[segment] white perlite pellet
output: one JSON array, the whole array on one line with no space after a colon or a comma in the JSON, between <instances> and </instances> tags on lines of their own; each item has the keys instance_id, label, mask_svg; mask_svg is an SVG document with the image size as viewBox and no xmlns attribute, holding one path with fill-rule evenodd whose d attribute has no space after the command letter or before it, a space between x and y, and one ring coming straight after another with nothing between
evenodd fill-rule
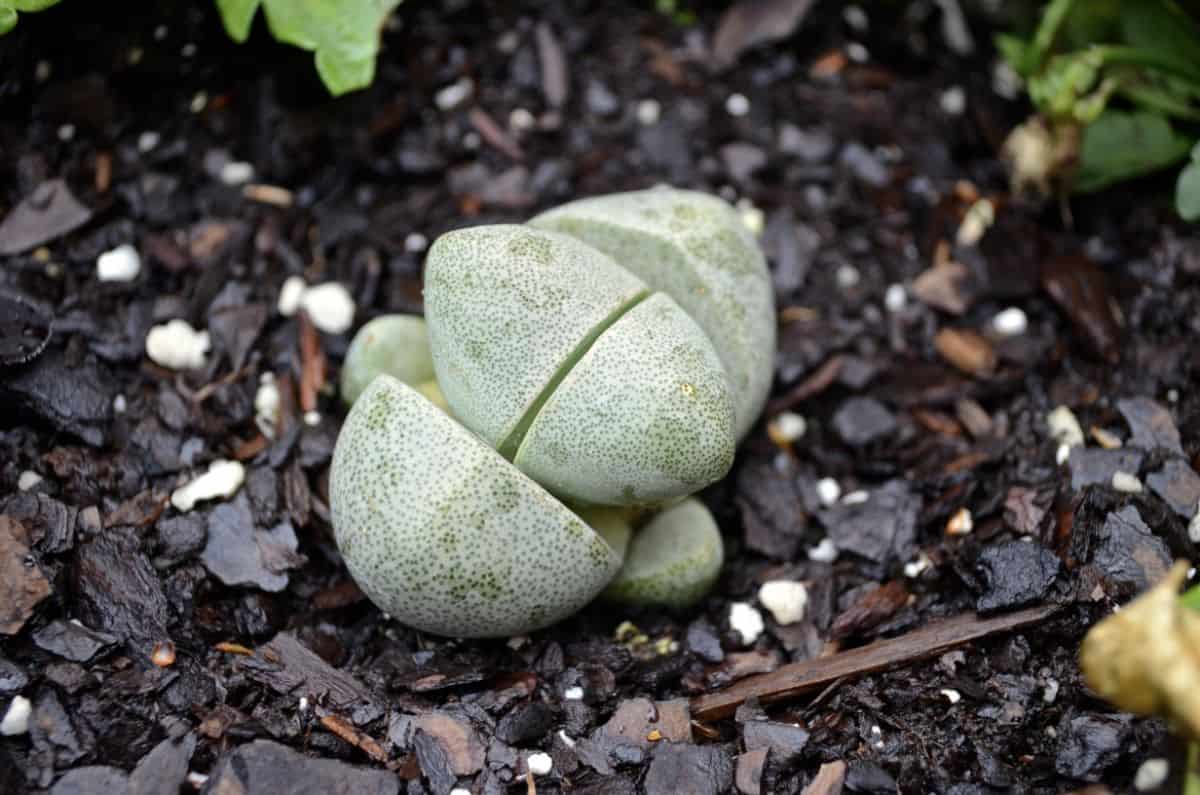
<instances>
[{"instance_id":1,"label":"white perlite pellet","mask_svg":"<svg viewBox=\"0 0 1200 795\"><path fill-rule=\"evenodd\" d=\"M173 507L182 512L188 512L200 501L217 498L227 498L233 495L244 482L245 472L243 465L238 461L219 460L212 463L207 472L174 491L170 497Z\"/></svg>"},{"instance_id":2,"label":"white perlite pellet","mask_svg":"<svg viewBox=\"0 0 1200 795\"><path fill-rule=\"evenodd\" d=\"M743 602L735 602L730 605L729 618L730 627L740 635L743 645L749 646L755 642L764 630L765 626L761 613L750 604Z\"/></svg>"},{"instance_id":3,"label":"white perlite pellet","mask_svg":"<svg viewBox=\"0 0 1200 795\"><path fill-rule=\"evenodd\" d=\"M206 354L210 348L211 343L208 331L196 331L186 320L174 319L164 324L152 327L147 336L145 345L147 354L150 359L161 366L177 370L200 368L204 366Z\"/></svg>"},{"instance_id":4,"label":"white perlite pellet","mask_svg":"<svg viewBox=\"0 0 1200 795\"><path fill-rule=\"evenodd\" d=\"M122 244L111 250L101 253L97 259L97 275L99 280L105 282L126 282L131 281L139 275L141 267L141 260L137 249L127 243Z\"/></svg>"},{"instance_id":5,"label":"white perlite pellet","mask_svg":"<svg viewBox=\"0 0 1200 795\"><path fill-rule=\"evenodd\" d=\"M758 593L759 602L767 609L778 624L786 626L801 621L805 616L808 599L807 589L803 583L791 580L769 580L761 586Z\"/></svg>"},{"instance_id":6,"label":"white perlite pellet","mask_svg":"<svg viewBox=\"0 0 1200 795\"><path fill-rule=\"evenodd\" d=\"M28 698L19 695L14 698L0 723L0 736L16 736L25 734L28 730L29 720L32 710L32 704Z\"/></svg>"}]
</instances>

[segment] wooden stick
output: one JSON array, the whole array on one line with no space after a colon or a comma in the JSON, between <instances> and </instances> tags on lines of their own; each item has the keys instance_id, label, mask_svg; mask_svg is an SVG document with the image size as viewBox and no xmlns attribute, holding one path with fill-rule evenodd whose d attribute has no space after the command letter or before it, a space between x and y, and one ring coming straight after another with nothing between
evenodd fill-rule
<instances>
[{"instance_id":1,"label":"wooden stick","mask_svg":"<svg viewBox=\"0 0 1200 795\"><path fill-rule=\"evenodd\" d=\"M757 698L764 704L786 700L823 687L840 678L858 676L898 667L941 654L960 645L991 635L1010 631L1040 622L1060 609L1060 605L1043 605L1010 613L982 618L972 612L937 621L899 637L882 640L830 656L789 664L773 672L747 678L722 690L692 698L690 705L692 717L698 720L714 720L730 717L746 699Z\"/></svg>"}]
</instances>

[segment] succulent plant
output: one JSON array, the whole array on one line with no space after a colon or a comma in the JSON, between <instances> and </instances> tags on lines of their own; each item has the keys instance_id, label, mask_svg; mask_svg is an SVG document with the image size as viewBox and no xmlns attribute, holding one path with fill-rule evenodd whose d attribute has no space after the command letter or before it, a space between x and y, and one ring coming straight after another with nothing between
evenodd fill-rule
<instances>
[{"instance_id":1,"label":"succulent plant","mask_svg":"<svg viewBox=\"0 0 1200 795\"><path fill-rule=\"evenodd\" d=\"M382 317L364 326L347 350L342 396L353 405L337 443L330 479L331 512L337 541L351 573L376 604L410 626L453 636L507 635L542 628L578 610L603 590L612 600L682 607L699 600L717 578L723 555L719 530L703 504L686 497L725 475L737 443L755 421L770 386L775 344L773 300L765 261L732 207L704 194L660 188L570 203L522 225L479 226L446 233L431 246L426 265L426 319ZM634 535L630 517L662 504L670 505ZM443 394L449 415L433 406Z\"/></svg>"}]
</instances>

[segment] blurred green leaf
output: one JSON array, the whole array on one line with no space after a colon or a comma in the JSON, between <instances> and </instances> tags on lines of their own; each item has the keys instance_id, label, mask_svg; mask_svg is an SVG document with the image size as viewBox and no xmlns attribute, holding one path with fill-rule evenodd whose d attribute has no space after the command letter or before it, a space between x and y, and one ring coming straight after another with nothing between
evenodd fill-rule
<instances>
[{"instance_id":1,"label":"blurred green leaf","mask_svg":"<svg viewBox=\"0 0 1200 795\"><path fill-rule=\"evenodd\" d=\"M231 38L241 42L247 39L257 8L262 5L271 34L278 40L314 52L316 68L323 82L332 94L337 95L368 86L373 79L381 26L400 0L216 0L224 25Z\"/></svg>"},{"instance_id":2,"label":"blurred green leaf","mask_svg":"<svg viewBox=\"0 0 1200 795\"><path fill-rule=\"evenodd\" d=\"M1004 61L1019 75L1027 77L1036 71L1037 65L1034 61L1034 52L1030 43L1017 36L1009 34L997 34L994 38L994 43Z\"/></svg>"},{"instance_id":3,"label":"blurred green leaf","mask_svg":"<svg viewBox=\"0 0 1200 795\"><path fill-rule=\"evenodd\" d=\"M1063 50L1081 49L1095 43L1116 41L1119 35L1118 26L1122 0L1089 0L1075 5L1064 21L1061 37Z\"/></svg>"},{"instance_id":4,"label":"blurred green leaf","mask_svg":"<svg viewBox=\"0 0 1200 795\"><path fill-rule=\"evenodd\" d=\"M1072 189L1079 193L1093 192L1120 181L1154 172L1175 163L1186 155L1192 144L1190 139L1176 133L1164 116L1143 111L1127 112L1107 109L1091 124L1084 129L1080 149L1079 166Z\"/></svg>"},{"instance_id":5,"label":"blurred green leaf","mask_svg":"<svg viewBox=\"0 0 1200 795\"><path fill-rule=\"evenodd\" d=\"M17 12L34 12L43 10L60 2L60 0L0 0L0 36L15 28L18 18Z\"/></svg>"},{"instance_id":6,"label":"blurred green leaf","mask_svg":"<svg viewBox=\"0 0 1200 795\"><path fill-rule=\"evenodd\" d=\"M1191 588L1183 592L1179 598L1181 604L1185 607L1196 610L1200 610L1200 585ZM1187 168L1191 168L1197 164L1194 160ZM1193 150L1193 159L1197 155ZM1185 171L1189 170L1185 168Z\"/></svg>"},{"instance_id":7,"label":"blurred green leaf","mask_svg":"<svg viewBox=\"0 0 1200 795\"><path fill-rule=\"evenodd\" d=\"M1154 52L1161 58L1200 68L1200 31L1193 20L1172 3L1161 0L1139 0L1132 2L1127 1L1121 4L1120 13L1121 36L1124 42L1136 48Z\"/></svg>"},{"instance_id":8,"label":"blurred green leaf","mask_svg":"<svg viewBox=\"0 0 1200 795\"><path fill-rule=\"evenodd\" d=\"M223 24L230 38L239 43L245 42L249 35L254 16L261 0L216 0Z\"/></svg>"}]
</instances>

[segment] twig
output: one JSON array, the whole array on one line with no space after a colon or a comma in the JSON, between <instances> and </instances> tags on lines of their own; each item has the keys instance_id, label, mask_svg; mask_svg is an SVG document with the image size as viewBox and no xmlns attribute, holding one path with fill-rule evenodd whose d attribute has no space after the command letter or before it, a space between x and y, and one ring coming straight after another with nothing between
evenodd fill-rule
<instances>
[{"instance_id":1,"label":"twig","mask_svg":"<svg viewBox=\"0 0 1200 795\"><path fill-rule=\"evenodd\" d=\"M326 714L321 716L320 723L326 729L348 743L357 747L369 756L373 760L382 764L388 764L388 755L381 745L371 737L360 731L340 717L334 714Z\"/></svg>"},{"instance_id":2,"label":"twig","mask_svg":"<svg viewBox=\"0 0 1200 795\"><path fill-rule=\"evenodd\" d=\"M884 640L830 656L787 665L773 672L748 678L720 691L695 697L691 702L692 717L699 720L712 720L728 717L747 699L754 697L764 704L786 700L824 687L841 678L854 677L898 667L937 655L966 643L1040 622L1060 609L1058 605L1043 605L1007 614L983 618L971 613L935 622L900 637Z\"/></svg>"}]
</instances>

